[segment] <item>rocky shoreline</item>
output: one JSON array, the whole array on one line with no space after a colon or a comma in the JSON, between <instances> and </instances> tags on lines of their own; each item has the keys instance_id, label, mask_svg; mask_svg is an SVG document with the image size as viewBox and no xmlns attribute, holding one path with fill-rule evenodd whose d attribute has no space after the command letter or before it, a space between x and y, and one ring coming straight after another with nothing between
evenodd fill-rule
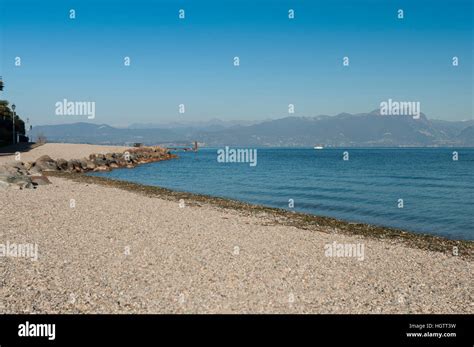
<instances>
[{"instance_id":1,"label":"rocky shoreline","mask_svg":"<svg viewBox=\"0 0 474 347\"><path fill-rule=\"evenodd\" d=\"M18 160L0 165L0 188L23 189L34 189L36 186L50 183L44 173L49 172L78 173L82 173L94 171L110 171L117 168L133 168L138 165L176 158L177 156L170 153L167 149L157 146L147 147L129 148L122 152L100 154L90 154L88 158L67 160L63 159L52 159L49 155L44 155L31 162L25 162Z\"/></svg>"}]
</instances>

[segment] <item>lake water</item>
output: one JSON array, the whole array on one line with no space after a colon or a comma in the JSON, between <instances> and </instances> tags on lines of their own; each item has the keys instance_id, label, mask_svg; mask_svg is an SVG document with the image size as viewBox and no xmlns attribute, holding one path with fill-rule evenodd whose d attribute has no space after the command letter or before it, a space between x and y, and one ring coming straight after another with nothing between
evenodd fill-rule
<instances>
[{"instance_id":1,"label":"lake water","mask_svg":"<svg viewBox=\"0 0 474 347\"><path fill-rule=\"evenodd\" d=\"M257 152L257 165L252 167L247 163L221 163L217 161L217 149L201 149L196 153L178 153L180 159L142 165L133 169L119 169L106 173L93 173L92 175L100 176L176 190L229 198L274 207L289 209L289 200L294 199L294 210L322 216L329 216L348 221L354 221L399 228L411 231L439 235L455 239L474 240L474 149L322 149L278 149L260 148ZM458 151L458 161L453 161L453 151ZM343 154L346 150L349 156L348 160L343 160ZM403 199L403 208L399 208L399 199Z\"/></svg>"}]
</instances>

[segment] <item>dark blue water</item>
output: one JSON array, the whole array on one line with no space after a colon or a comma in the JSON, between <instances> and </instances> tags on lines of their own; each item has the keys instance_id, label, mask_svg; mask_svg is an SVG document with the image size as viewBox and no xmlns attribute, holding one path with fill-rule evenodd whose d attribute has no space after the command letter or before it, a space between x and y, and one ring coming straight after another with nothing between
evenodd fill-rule
<instances>
[{"instance_id":1,"label":"dark blue water","mask_svg":"<svg viewBox=\"0 0 474 347\"><path fill-rule=\"evenodd\" d=\"M197 153L179 153L179 159L140 166L134 169L118 169L108 173L93 173L95 175L177 190L230 198L247 202L288 209L289 199L294 199L294 210L324 216L329 216L348 221L355 221L399 228L411 231L439 235L455 239L474 239L474 149L455 149L459 154L459 161L452 161L452 149L349 149L349 161L343 161L343 149L258 149L258 164L254 167L241 163L218 163L216 149L202 149ZM403 199L404 207L398 208L398 199Z\"/></svg>"}]
</instances>

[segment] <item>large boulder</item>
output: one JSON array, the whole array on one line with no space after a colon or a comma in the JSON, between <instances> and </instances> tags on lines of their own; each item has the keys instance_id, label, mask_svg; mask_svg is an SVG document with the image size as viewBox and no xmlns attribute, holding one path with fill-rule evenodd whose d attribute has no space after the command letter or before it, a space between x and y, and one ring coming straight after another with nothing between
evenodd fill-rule
<instances>
[{"instance_id":1,"label":"large boulder","mask_svg":"<svg viewBox=\"0 0 474 347\"><path fill-rule=\"evenodd\" d=\"M28 167L22 162L16 162L10 166L16 170L17 170L17 173L23 175L27 175L28 171Z\"/></svg>"},{"instance_id":2,"label":"large boulder","mask_svg":"<svg viewBox=\"0 0 474 347\"><path fill-rule=\"evenodd\" d=\"M67 171L70 172L82 172L83 170L83 165L87 165L85 163L81 163L81 162L82 161L73 159L74 160L70 160L68 163Z\"/></svg>"},{"instance_id":3,"label":"large boulder","mask_svg":"<svg viewBox=\"0 0 474 347\"><path fill-rule=\"evenodd\" d=\"M99 155L92 158L91 159L92 162L97 166L102 166L107 165L107 161L104 156Z\"/></svg>"},{"instance_id":4,"label":"large boulder","mask_svg":"<svg viewBox=\"0 0 474 347\"><path fill-rule=\"evenodd\" d=\"M2 188L24 189L34 188L34 186L30 177L19 174L13 175L2 175L4 174L0 175L0 184Z\"/></svg>"},{"instance_id":5,"label":"large boulder","mask_svg":"<svg viewBox=\"0 0 474 347\"><path fill-rule=\"evenodd\" d=\"M3 164L5 165L0 165L0 174L5 175L17 175L17 174L21 175L25 175L28 173L27 168L23 162L11 162L13 163Z\"/></svg>"},{"instance_id":6,"label":"large boulder","mask_svg":"<svg viewBox=\"0 0 474 347\"><path fill-rule=\"evenodd\" d=\"M111 162L115 162L117 157L117 154L115 153L107 153L105 156L106 161Z\"/></svg>"},{"instance_id":7,"label":"large boulder","mask_svg":"<svg viewBox=\"0 0 474 347\"><path fill-rule=\"evenodd\" d=\"M75 170L75 168L78 164L76 160L69 160L67 163L67 169L65 169L69 172L74 172Z\"/></svg>"},{"instance_id":8,"label":"large boulder","mask_svg":"<svg viewBox=\"0 0 474 347\"><path fill-rule=\"evenodd\" d=\"M101 172L110 171L110 167L105 165L98 165L93 171L97 172Z\"/></svg>"},{"instance_id":9,"label":"large boulder","mask_svg":"<svg viewBox=\"0 0 474 347\"><path fill-rule=\"evenodd\" d=\"M51 183L47 177L45 176L32 176L31 179L33 184L36 185L44 185L51 184Z\"/></svg>"},{"instance_id":10,"label":"large boulder","mask_svg":"<svg viewBox=\"0 0 474 347\"><path fill-rule=\"evenodd\" d=\"M32 162L25 162L24 164L24 168L28 171L33 167L34 163Z\"/></svg>"},{"instance_id":11,"label":"large boulder","mask_svg":"<svg viewBox=\"0 0 474 347\"><path fill-rule=\"evenodd\" d=\"M79 162L81 171L87 170L87 160L85 159L81 159L77 162Z\"/></svg>"},{"instance_id":12,"label":"large boulder","mask_svg":"<svg viewBox=\"0 0 474 347\"><path fill-rule=\"evenodd\" d=\"M34 166L42 172L47 171L56 171L58 170L58 166L55 160L54 160L47 155L43 155L36 160Z\"/></svg>"},{"instance_id":13,"label":"large boulder","mask_svg":"<svg viewBox=\"0 0 474 347\"><path fill-rule=\"evenodd\" d=\"M92 160L88 160L86 159L85 161L86 165L86 169L89 170L94 170L96 166L94 162Z\"/></svg>"},{"instance_id":14,"label":"large boulder","mask_svg":"<svg viewBox=\"0 0 474 347\"><path fill-rule=\"evenodd\" d=\"M66 171L68 168L68 161L64 159L58 159L56 162L57 165L59 170L64 171Z\"/></svg>"}]
</instances>

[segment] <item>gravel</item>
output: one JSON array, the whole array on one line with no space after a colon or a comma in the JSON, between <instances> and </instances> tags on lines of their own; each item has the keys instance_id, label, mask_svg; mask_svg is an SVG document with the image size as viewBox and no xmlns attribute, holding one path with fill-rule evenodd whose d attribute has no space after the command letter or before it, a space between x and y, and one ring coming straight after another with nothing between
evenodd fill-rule
<instances>
[{"instance_id":1,"label":"gravel","mask_svg":"<svg viewBox=\"0 0 474 347\"><path fill-rule=\"evenodd\" d=\"M107 186L74 182L65 178L49 177L52 183L33 190L0 191L0 244L38 244L38 261L20 257L0 257L0 312L9 313L469 313L474 314L472 260L361 236L328 233L269 223L265 217L248 216L236 210L217 208L208 204L180 206L179 200L172 201ZM364 260L355 257L329 257L325 255L325 244L364 244ZM66 159L84 157L75 153L57 153ZM46 145L33 150L47 150ZM58 157L55 153L47 152L53 158Z\"/></svg>"}]
</instances>

